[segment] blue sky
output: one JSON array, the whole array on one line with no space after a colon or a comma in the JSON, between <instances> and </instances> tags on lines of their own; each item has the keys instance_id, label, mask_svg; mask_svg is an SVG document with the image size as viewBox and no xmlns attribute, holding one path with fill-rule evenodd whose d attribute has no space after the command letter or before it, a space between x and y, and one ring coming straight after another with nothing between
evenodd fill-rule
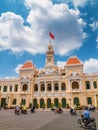
<instances>
[{"instance_id":1,"label":"blue sky","mask_svg":"<svg viewBox=\"0 0 98 130\"><path fill-rule=\"evenodd\" d=\"M32 60L33 64L39 69L44 67L45 63L46 53L49 40L51 40L54 49L55 55L55 65L64 66L69 57L73 56L77 56L84 64L84 73L98 73L98 0L2 0L0 3L0 78L9 78L18 77L19 73L18 72L19 67L23 64L28 60ZM56 39L52 40L49 36L49 32L53 33Z\"/></svg>"}]
</instances>

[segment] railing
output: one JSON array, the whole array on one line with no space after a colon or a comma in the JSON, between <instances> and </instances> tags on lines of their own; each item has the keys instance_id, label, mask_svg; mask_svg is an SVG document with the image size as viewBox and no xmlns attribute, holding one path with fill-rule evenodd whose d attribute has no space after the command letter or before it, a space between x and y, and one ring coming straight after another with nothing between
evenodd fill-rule
<instances>
[{"instance_id":1,"label":"railing","mask_svg":"<svg viewBox=\"0 0 98 130\"><path fill-rule=\"evenodd\" d=\"M79 89L73 89L70 91L74 93L77 92L75 93L80 92L82 91Z\"/></svg>"}]
</instances>

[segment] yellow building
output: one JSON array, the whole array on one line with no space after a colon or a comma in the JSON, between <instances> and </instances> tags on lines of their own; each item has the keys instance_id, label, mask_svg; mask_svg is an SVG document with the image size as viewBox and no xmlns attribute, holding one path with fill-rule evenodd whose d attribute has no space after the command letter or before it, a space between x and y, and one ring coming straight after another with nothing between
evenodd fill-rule
<instances>
[{"instance_id":1,"label":"yellow building","mask_svg":"<svg viewBox=\"0 0 98 130\"><path fill-rule=\"evenodd\" d=\"M53 105L57 106L61 104L62 108L66 108L66 103L70 106L76 104L85 105L94 104L97 108L98 102L98 74L91 74L93 75L84 74L83 69L83 63L76 57L70 57L63 68L57 67L54 63L54 53L53 46L49 43L48 48L48 49L46 53L46 63L43 69L39 70L35 67L32 61L28 61L25 63L23 65L20 69L20 73L18 78L12 79L1 79L0 82L0 102L3 106L6 102L8 105L8 107L12 107L16 105L25 104L28 106L31 104L38 106L41 108L45 107L50 108L52 104Z\"/></svg>"}]
</instances>

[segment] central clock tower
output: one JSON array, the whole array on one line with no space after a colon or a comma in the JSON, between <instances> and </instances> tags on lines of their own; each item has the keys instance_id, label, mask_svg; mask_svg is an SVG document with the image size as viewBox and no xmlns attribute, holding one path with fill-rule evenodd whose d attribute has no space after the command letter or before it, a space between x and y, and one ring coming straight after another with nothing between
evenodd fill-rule
<instances>
[{"instance_id":1,"label":"central clock tower","mask_svg":"<svg viewBox=\"0 0 98 130\"><path fill-rule=\"evenodd\" d=\"M46 53L46 66L53 66L54 64L54 54L53 45L52 47L51 43L49 43L47 52Z\"/></svg>"}]
</instances>

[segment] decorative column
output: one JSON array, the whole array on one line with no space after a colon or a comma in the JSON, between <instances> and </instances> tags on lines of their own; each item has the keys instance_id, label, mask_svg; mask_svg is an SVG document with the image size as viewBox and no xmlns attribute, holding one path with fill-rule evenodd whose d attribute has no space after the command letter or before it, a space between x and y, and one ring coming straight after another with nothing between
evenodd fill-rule
<instances>
[{"instance_id":1,"label":"decorative column","mask_svg":"<svg viewBox=\"0 0 98 130\"><path fill-rule=\"evenodd\" d=\"M38 92L40 92L40 79L38 77Z\"/></svg>"},{"instance_id":2,"label":"decorative column","mask_svg":"<svg viewBox=\"0 0 98 130\"><path fill-rule=\"evenodd\" d=\"M4 85L1 85L1 94L3 91Z\"/></svg>"},{"instance_id":3,"label":"decorative column","mask_svg":"<svg viewBox=\"0 0 98 130\"><path fill-rule=\"evenodd\" d=\"M68 83L69 93L71 91L70 84L70 79L68 79Z\"/></svg>"},{"instance_id":4,"label":"decorative column","mask_svg":"<svg viewBox=\"0 0 98 130\"><path fill-rule=\"evenodd\" d=\"M52 93L54 93L54 88L53 79L52 82Z\"/></svg>"},{"instance_id":5,"label":"decorative column","mask_svg":"<svg viewBox=\"0 0 98 130\"><path fill-rule=\"evenodd\" d=\"M28 83L28 93L30 93L30 80Z\"/></svg>"},{"instance_id":6,"label":"decorative column","mask_svg":"<svg viewBox=\"0 0 98 130\"><path fill-rule=\"evenodd\" d=\"M96 94L94 94L94 103L95 107L97 107L97 103Z\"/></svg>"},{"instance_id":7,"label":"decorative column","mask_svg":"<svg viewBox=\"0 0 98 130\"><path fill-rule=\"evenodd\" d=\"M59 91L61 94L61 86L60 79L60 75L59 77Z\"/></svg>"},{"instance_id":8,"label":"decorative column","mask_svg":"<svg viewBox=\"0 0 98 130\"><path fill-rule=\"evenodd\" d=\"M82 89L82 82L80 77L80 89L82 92L83 87Z\"/></svg>"},{"instance_id":9,"label":"decorative column","mask_svg":"<svg viewBox=\"0 0 98 130\"><path fill-rule=\"evenodd\" d=\"M93 82L92 77L90 81L91 85L91 89L93 90L94 89L93 84Z\"/></svg>"},{"instance_id":10,"label":"decorative column","mask_svg":"<svg viewBox=\"0 0 98 130\"><path fill-rule=\"evenodd\" d=\"M47 88L46 79L45 82L45 93L47 93Z\"/></svg>"},{"instance_id":11,"label":"decorative column","mask_svg":"<svg viewBox=\"0 0 98 130\"><path fill-rule=\"evenodd\" d=\"M12 92L14 92L14 85L12 85Z\"/></svg>"}]
</instances>

